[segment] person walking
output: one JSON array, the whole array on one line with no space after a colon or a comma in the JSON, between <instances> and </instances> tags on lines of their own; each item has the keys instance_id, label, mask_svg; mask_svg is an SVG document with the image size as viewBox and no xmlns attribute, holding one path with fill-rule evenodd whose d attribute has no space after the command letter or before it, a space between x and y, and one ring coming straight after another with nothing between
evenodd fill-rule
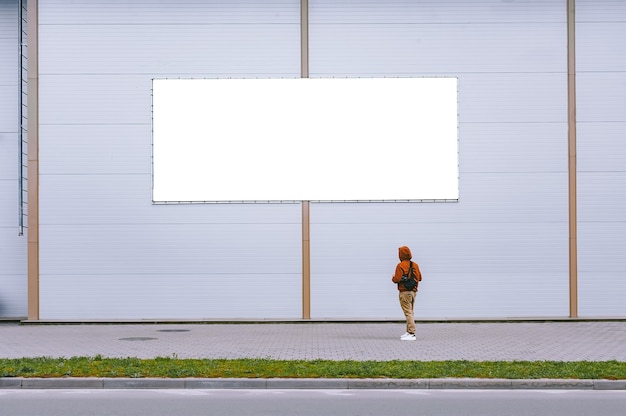
<instances>
[{"instance_id":1,"label":"person walking","mask_svg":"<svg viewBox=\"0 0 626 416\"><path fill-rule=\"evenodd\" d=\"M392 277L392 281L398 285L399 297L400 305L405 316L406 320L406 333L399 338L405 341L416 341L415 331L414 310L415 297L418 290L418 285L422 278L421 272L418 264L412 261L412 253L408 246L403 246L399 248L399 262L395 268L395 272Z\"/></svg>"}]
</instances>

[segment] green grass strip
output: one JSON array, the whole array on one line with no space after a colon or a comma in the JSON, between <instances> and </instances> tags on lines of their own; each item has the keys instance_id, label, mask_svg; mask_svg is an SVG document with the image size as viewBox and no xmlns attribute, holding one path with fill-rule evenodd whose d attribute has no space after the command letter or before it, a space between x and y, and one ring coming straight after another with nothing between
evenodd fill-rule
<instances>
[{"instance_id":1,"label":"green grass strip","mask_svg":"<svg viewBox=\"0 0 626 416\"><path fill-rule=\"evenodd\" d=\"M309 360L237 359L180 359L174 356L151 359L125 358L107 358L97 357L0 359L0 377L82 377L181 378L185 377L198 378L401 378L479 378L534 379L546 378L559 379L598 379L621 380L626 379L626 362L611 361L595 362L518 361L506 362L440 361L353 361Z\"/></svg>"}]
</instances>

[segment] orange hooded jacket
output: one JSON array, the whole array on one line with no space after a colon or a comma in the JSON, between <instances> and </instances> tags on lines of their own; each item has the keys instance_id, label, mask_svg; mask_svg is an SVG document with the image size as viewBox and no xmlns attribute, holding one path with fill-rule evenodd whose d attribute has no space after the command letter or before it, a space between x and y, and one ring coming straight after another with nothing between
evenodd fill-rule
<instances>
[{"instance_id":1,"label":"orange hooded jacket","mask_svg":"<svg viewBox=\"0 0 626 416\"><path fill-rule=\"evenodd\" d=\"M400 263L397 264L394 275L392 277L392 281L395 283L399 283L403 275L407 275L409 271L409 265L412 258L412 254L408 246L403 246L399 248L399 257ZM419 283L422 279L421 272L417 263L412 261L413 269L413 274L418 283L413 291L417 292ZM407 291L403 284L398 284L398 291Z\"/></svg>"}]
</instances>

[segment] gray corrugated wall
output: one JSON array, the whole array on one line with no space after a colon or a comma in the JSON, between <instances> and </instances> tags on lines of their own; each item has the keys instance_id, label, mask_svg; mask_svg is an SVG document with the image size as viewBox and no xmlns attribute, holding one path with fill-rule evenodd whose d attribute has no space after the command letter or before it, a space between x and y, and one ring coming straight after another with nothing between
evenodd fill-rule
<instances>
[{"instance_id":1,"label":"gray corrugated wall","mask_svg":"<svg viewBox=\"0 0 626 416\"><path fill-rule=\"evenodd\" d=\"M157 77L299 77L299 1L192 2L132 1L125 2L95 1L75 2L44 0L40 2L40 163L41 319L242 318L299 318L301 314L301 242L300 206L296 204L251 205L151 205L151 79Z\"/></svg>"},{"instance_id":2,"label":"gray corrugated wall","mask_svg":"<svg viewBox=\"0 0 626 416\"><path fill-rule=\"evenodd\" d=\"M579 228L579 262L580 316L626 316L626 97L626 2L614 0L577 0L577 101Z\"/></svg>"},{"instance_id":3,"label":"gray corrugated wall","mask_svg":"<svg viewBox=\"0 0 626 416\"><path fill-rule=\"evenodd\" d=\"M18 107L19 95L18 0L0 0L0 318L26 317L26 237L20 234L19 209L19 158L18 154L19 128Z\"/></svg>"},{"instance_id":4,"label":"gray corrugated wall","mask_svg":"<svg viewBox=\"0 0 626 416\"><path fill-rule=\"evenodd\" d=\"M116 3L40 1L41 108L41 319L300 317L300 205L204 205L154 206L150 205L150 81L151 77L299 76L299 2L172 3L140 1ZM441 204L313 204L311 208L312 317L397 318L399 309L389 277L396 261L396 246L410 244L426 275L416 312L421 317L449 317L568 316L567 121L566 14L564 1L505 2L311 1L310 76L458 76L459 84L460 202ZM624 243L619 213L620 167L585 176L586 157L621 161L618 153L585 147L585 127L602 129L607 148L619 148L620 118L620 65L611 52L603 56L617 83L601 75L602 65L587 74L584 62L584 13L602 22L602 30L620 34L619 2L608 2L602 7L578 0L579 128L581 315L622 314L618 278ZM615 184L616 194L607 190L595 204L586 204L585 198L603 187L585 185L595 176L601 184ZM364 279L359 289L347 288L340 282L354 274ZM246 276L252 283L245 291L227 282L229 278ZM616 208L610 222L592 220L608 208ZM605 108L601 114L617 115L609 120L590 117L592 109ZM618 97L615 107L602 101L610 92ZM593 262L603 258L605 273L597 274ZM608 250L596 250L597 243L608 244Z\"/></svg>"},{"instance_id":5,"label":"gray corrugated wall","mask_svg":"<svg viewBox=\"0 0 626 416\"><path fill-rule=\"evenodd\" d=\"M565 1L506 2L494 1L349 1L321 0L311 2L311 76L457 76L459 80L459 142L460 198L457 204L393 204L313 205L311 209L312 316L358 317L398 316L399 309L390 277L397 259L397 246L409 244L425 276L416 307L416 316L430 318L536 316L568 316L567 119L567 38ZM359 274L365 277L363 287L346 297L337 279ZM396 159L387 161L390 170L407 156L399 147Z\"/></svg>"}]
</instances>

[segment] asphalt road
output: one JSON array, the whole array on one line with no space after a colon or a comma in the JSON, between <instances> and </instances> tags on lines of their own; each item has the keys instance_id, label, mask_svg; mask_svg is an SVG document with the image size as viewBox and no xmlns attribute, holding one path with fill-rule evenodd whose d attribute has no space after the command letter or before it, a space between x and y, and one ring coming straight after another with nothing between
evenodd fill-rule
<instances>
[{"instance_id":1,"label":"asphalt road","mask_svg":"<svg viewBox=\"0 0 626 416\"><path fill-rule=\"evenodd\" d=\"M277 416L286 415L364 416L371 415L414 415L445 416L456 415L505 416L556 416L560 415L575 416L592 415L623 416L626 408L626 391L586 391L578 390L554 391L452 390L272 390L0 390L0 416L29 416L33 415L64 416L90 415L94 416L139 415L161 416L168 415L226 415L230 416L265 415Z\"/></svg>"}]
</instances>

